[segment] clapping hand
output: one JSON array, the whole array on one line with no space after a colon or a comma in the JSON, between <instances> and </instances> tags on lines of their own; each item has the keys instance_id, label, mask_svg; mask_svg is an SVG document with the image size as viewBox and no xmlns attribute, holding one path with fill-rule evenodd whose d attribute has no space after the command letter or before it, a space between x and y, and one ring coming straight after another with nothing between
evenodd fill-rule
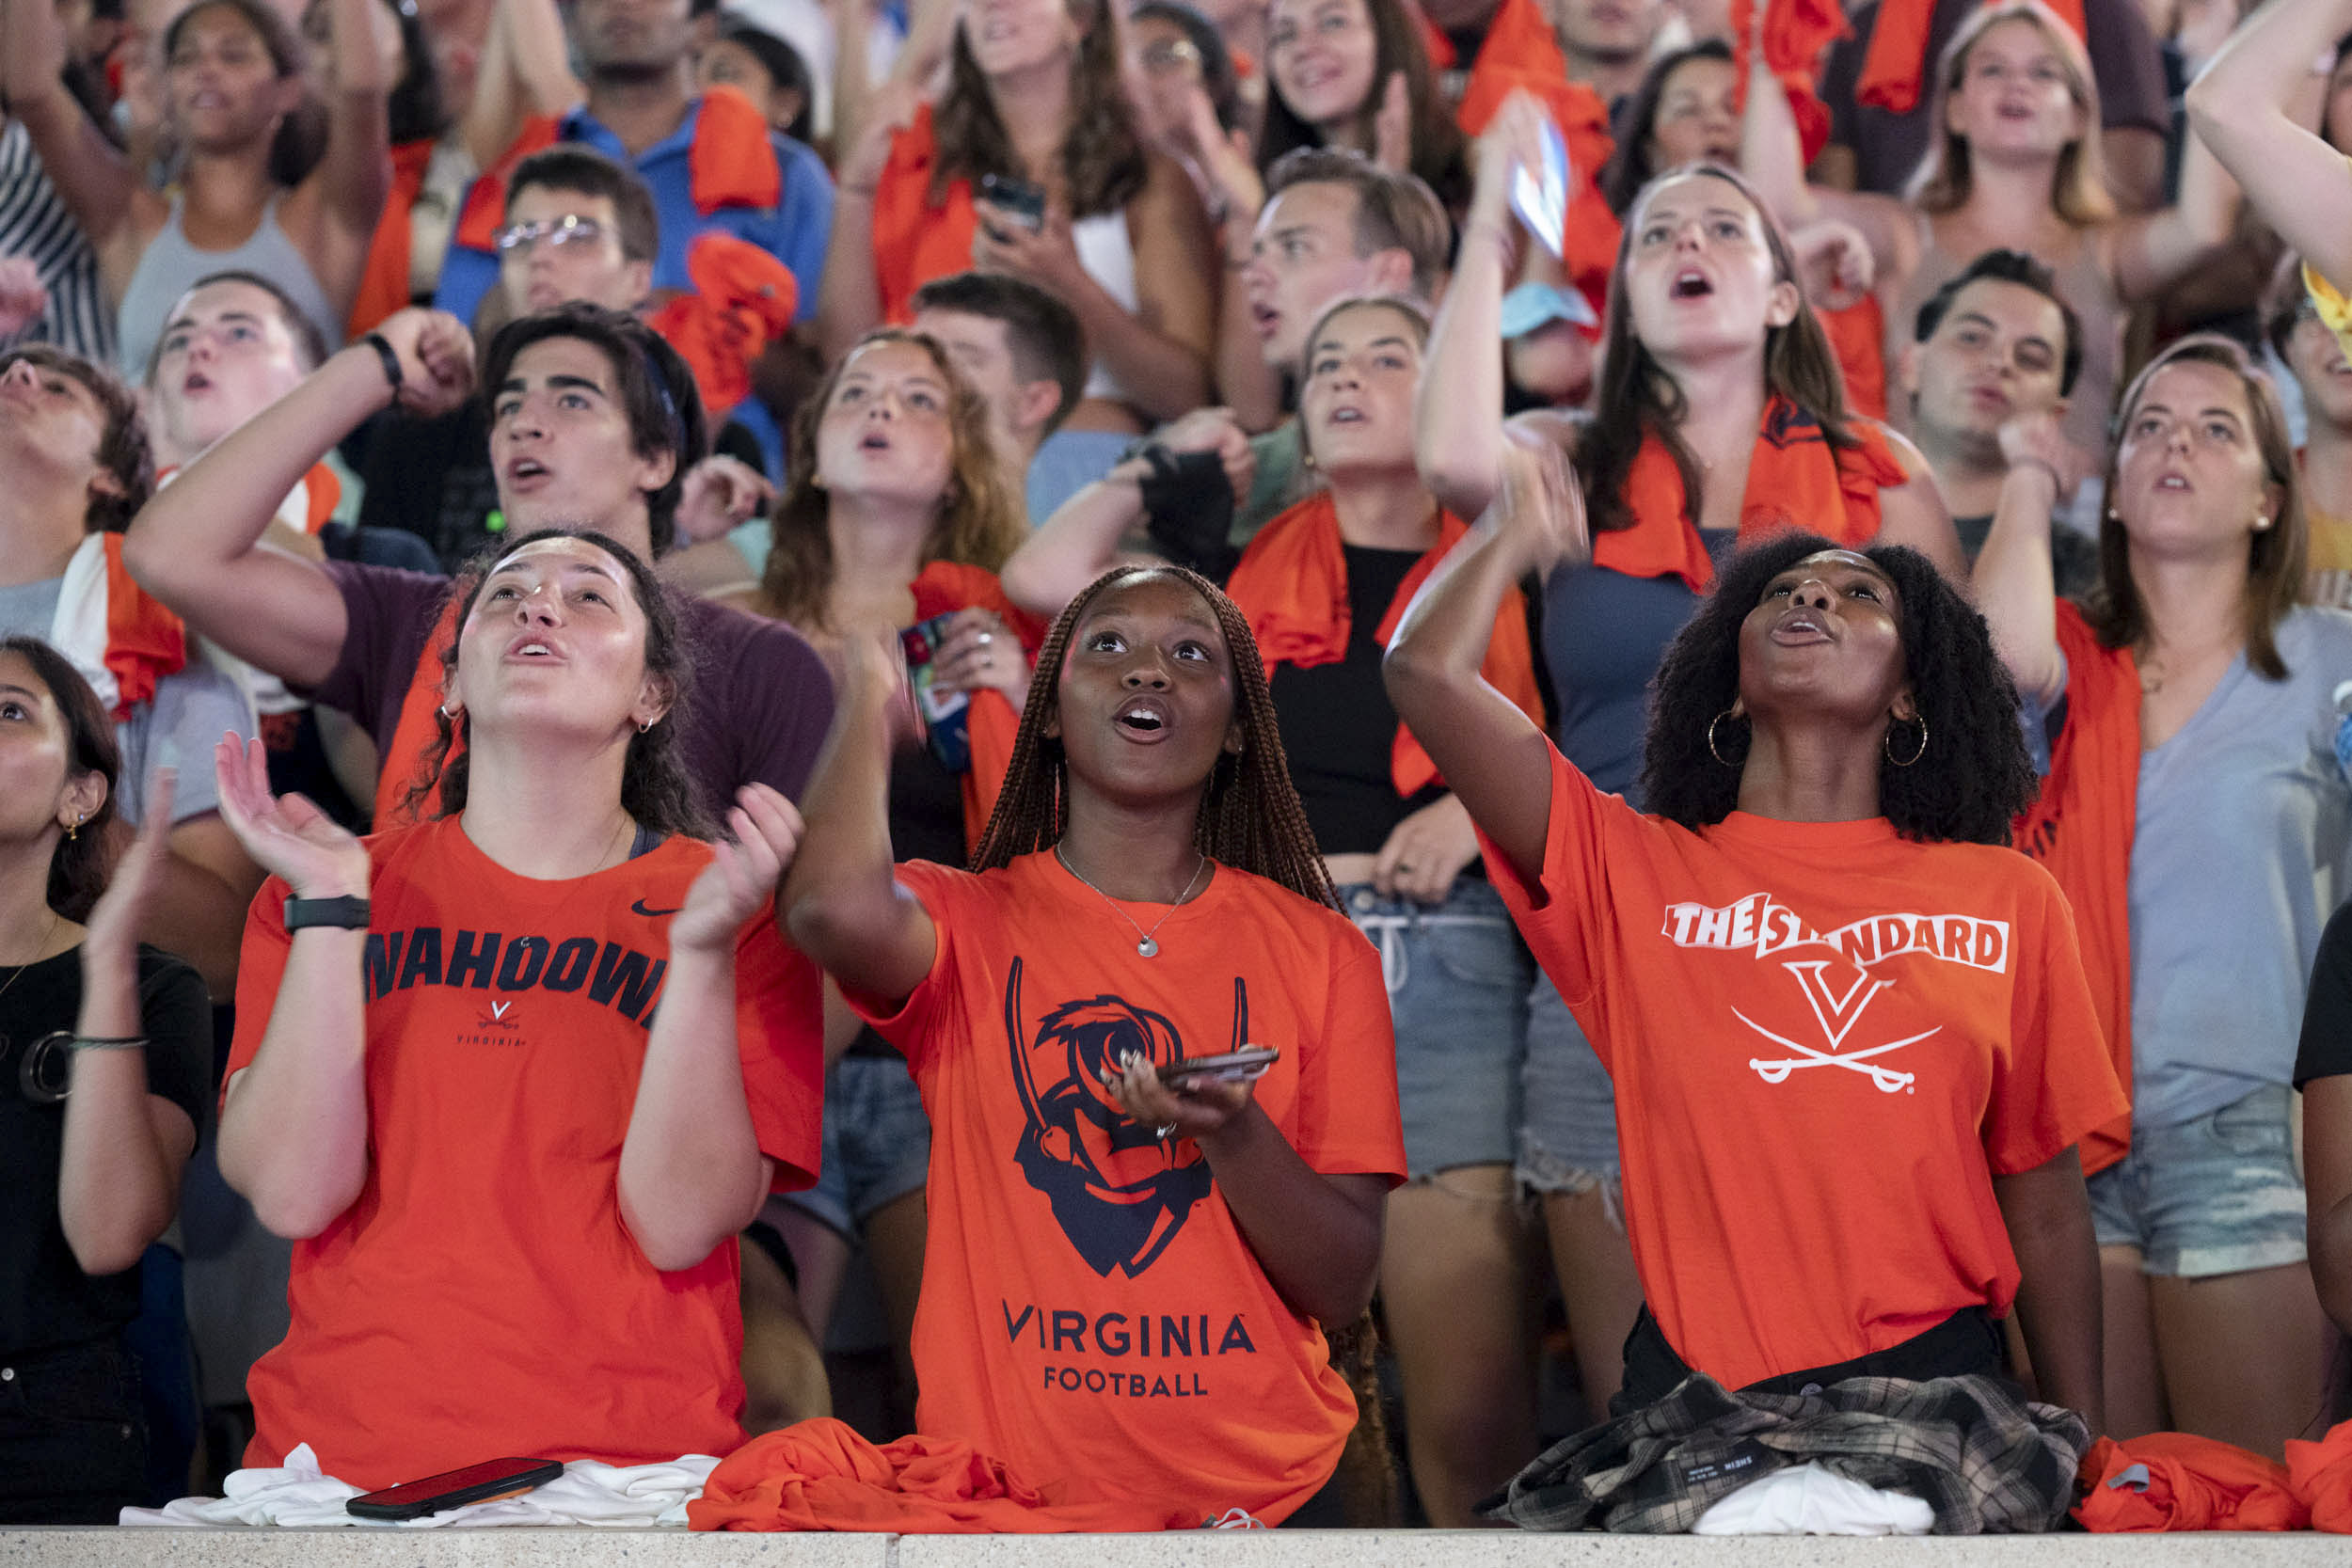
<instances>
[{"instance_id":1,"label":"clapping hand","mask_svg":"<svg viewBox=\"0 0 2352 1568\"><path fill-rule=\"evenodd\" d=\"M712 860L693 882L669 928L672 950L693 949L708 952L731 951L744 923L769 905L798 847L803 821L792 803L771 786L755 782L741 787L726 818L727 834L712 844Z\"/></svg>"},{"instance_id":2,"label":"clapping hand","mask_svg":"<svg viewBox=\"0 0 2352 1568\"><path fill-rule=\"evenodd\" d=\"M297 898L366 897L371 888L371 861L364 844L299 793L273 796L269 785L266 751L261 739L245 740L229 734L215 748L220 815L254 863L284 880ZM159 816L150 804L149 816Z\"/></svg>"}]
</instances>

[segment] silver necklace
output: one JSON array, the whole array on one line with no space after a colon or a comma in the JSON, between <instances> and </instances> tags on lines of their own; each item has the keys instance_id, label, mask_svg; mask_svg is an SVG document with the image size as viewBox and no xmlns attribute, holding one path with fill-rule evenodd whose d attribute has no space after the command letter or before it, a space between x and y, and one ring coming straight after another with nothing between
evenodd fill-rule
<instances>
[{"instance_id":1,"label":"silver necklace","mask_svg":"<svg viewBox=\"0 0 2352 1568\"><path fill-rule=\"evenodd\" d=\"M1207 857L1202 854L1191 879L1168 911L1147 931L1114 900L1095 884L1075 870L1057 844L1054 848L1055 857L1064 869L1094 892L1137 933L1136 952L1144 958L1155 957L1160 950L1155 939L1156 930L1180 908L1190 899L1207 864Z\"/></svg>"}]
</instances>

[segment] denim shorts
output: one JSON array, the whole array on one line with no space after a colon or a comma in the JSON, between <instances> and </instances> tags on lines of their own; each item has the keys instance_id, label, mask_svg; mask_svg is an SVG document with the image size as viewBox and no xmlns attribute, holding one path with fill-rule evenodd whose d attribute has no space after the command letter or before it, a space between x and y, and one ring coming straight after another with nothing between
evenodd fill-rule
<instances>
[{"instance_id":1,"label":"denim shorts","mask_svg":"<svg viewBox=\"0 0 2352 1568\"><path fill-rule=\"evenodd\" d=\"M2088 1182L2098 1244L2135 1246L2142 1252L2147 1275L2198 1278L2299 1263L2307 1258L2305 1191L2292 1150L2293 1091L2284 1085L2267 1085L2207 1116L2171 1126L2133 1129L2131 1149L2122 1162L2091 1177Z\"/></svg>"},{"instance_id":2,"label":"denim shorts","mask_svg":"<svg viewBox=\"0 0 2352 1568\"><path fill-rule=\"evenodd\" d=\"M1613 1193L1621 1169L1612 1079L1549 976L1537 974L1529 1003L1529 1033L1524 1073L1524 1118L1519 1132L1517 1171L1520 1184L1537 1193L1579 1193L1598 1185Z\"/></svg>"},{"instance_id":3,"label":"denim shorts","mask_svg":"<svg viewBox=\"0 0 2352 1568\"><path fill-rule=\"evenodd\" d=\"M1520 1111L1519 1082L1526 1030L1526 997L1534 967L1500 896L1484 879L1458 877L1442 905L1383 897L1367 882L1341 887L1342 906L1380 953L1395 1032L1399 1090L1407 1172L1415 1180L1463 1165L1509 1164Z\"/></svg>"},{"instance_id":4,"label":"denim shorts","mask_svg":"<svg viewBox=\"0 0 2352 1568\"><path fill-rule=\"evenodd\" d=\"M827 1073L820 1172L817 1184L785 1198L845 1236L852 1236L878 1209L926 1185L931 1130L905 1059L893 1051L886 1054L845 1054Z\"/></svg>"}]
</instances>

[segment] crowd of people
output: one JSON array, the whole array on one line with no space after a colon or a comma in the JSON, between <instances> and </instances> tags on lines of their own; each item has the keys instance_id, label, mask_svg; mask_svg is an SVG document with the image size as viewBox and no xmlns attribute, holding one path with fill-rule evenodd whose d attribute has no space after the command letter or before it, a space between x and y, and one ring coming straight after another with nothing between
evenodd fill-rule
<instances>
[{"instance_id":1,"label":"crowd of people","mask_svg":"<svg viewBox=\"0 0 2352 1568\"><path fill-rule=\"evenodd\" d=\"M1628 1442L1690 1445L1831 1410L1998 1457L1929 1477L1876 1470L1841 1506L1882 1528L2056 1528L2092 1442L2166 1433L2277 1462L2352 1409L2352 0L1868 0L1836 24L1791 0L0 0L0 1522L103 1523L296 1455L365 1490L500 1456L719 1465L697 1525L755 1528L784 1477L873 1493L822 1524L937 1517L938 1453L960 1444L1038 1528L1235 1524L1734 1528L1735 1465L1629 1481Z\"/></svg>"}]
</instances>

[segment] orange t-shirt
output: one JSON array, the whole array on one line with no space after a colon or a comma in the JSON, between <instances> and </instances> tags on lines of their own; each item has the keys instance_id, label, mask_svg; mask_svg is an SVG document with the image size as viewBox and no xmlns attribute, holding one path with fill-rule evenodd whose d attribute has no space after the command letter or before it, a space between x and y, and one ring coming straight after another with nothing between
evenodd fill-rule
<instances>
[{"instance_id":1,"label":"orange t-shirt","mask_svg":"<svg viewBox=\"0 0 2352 1568\"><path fill-rule=\"evenodd\" d=\"M625 1228L617 1205L617 1165L667 960L666 921L710 857L707 845L675 837L620 866L581 879L542 882L510 873L476 848L453 816L371 837L373 911L364 963L369 1168L360 1195L325 1231L294 1246L290 1333L249 1374L257 1428L244 1464L275 1466L294 1444L310 1443L328 1474L373 1489L500 1454L641 1464L694 1452L724 1454L742 1440L738 1256L731 1243L691 1270L657 1272ZM818 1166L822 1078L818 975L762 915L748 926L738 946L738 1039L753 1121L780 1189L808 1185ZM252 903L243 945L230 1075L250 1064L266 1029L291 944L281 911L288 886L273 877Z\"/></svg>"},{"instance_id":2,"label":"orange t-shirt","mask_svg":"<svg viewBox=\"0 0 2352 1568\"><path fill-rule=\"evenodd\" d=\"M1120 906L1157 937L1159 955L1139 958L1135 931L1048 851L977 876L915 861L896 873L932 916L939 942L932 971L895 1014L864 1008L877 1031L906 1053L933 1127L924 1282L913 1334L922 1433L967 1442L1072 1501L1133 1500L1184 1508L1205 1519L1238 1506L1271 1523L1288 1515L1331 1476L1357 1414L1317 1324L1283 1303L1225 1206L1200 1148L1128 1120L1099 1085L1099 1071L1132 1049L1157 1064L1255 1043L1281 1050L1255 1098L1307 1164L1320 1173L1403 1173L1392 1031L1376 953L1345 918L1260 878L1223 865L1191 904Z\"/></svg>"},{"instance_id":3,"label":"orange t-shirt","mask_svg":"<svg viewBox=\"0 0 2352 1568\"><path fill-rule=\"evenodd\" d=\"M1532 887L1483 839L1492 879L1614 1080L1629 1233L1651 1312L1685 1361L1731 1388L1883 1351L1972 1306L2005 1313L2020 1277L1990 1179L2040 1165L2125 1108L2098 1028L2063 894L2041 867L2007 847L1905 841L1886 820L1796 824L1739 813L1696 833L1603 796L1555 751L1543 877Z\"/></svg>"}]
</instances>

